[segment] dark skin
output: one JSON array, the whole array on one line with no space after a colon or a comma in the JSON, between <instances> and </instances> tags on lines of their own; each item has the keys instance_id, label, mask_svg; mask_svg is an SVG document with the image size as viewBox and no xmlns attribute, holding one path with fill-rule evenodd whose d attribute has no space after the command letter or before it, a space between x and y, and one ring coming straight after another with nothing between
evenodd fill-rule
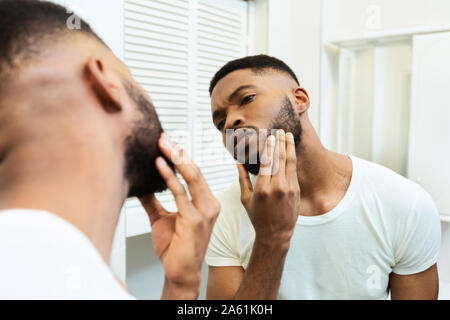
<instances>
[{"instance_id":1,"label":"dark skin","mask_svg":"<svg viewBox=\"0 0 450 320\"><path fill-rule=\"evenodd\" d=\"M27 208L49 211L72 224L87 236L108 265L113 239L121 209L130 189L130 183L124 175L125 159L125 140L132 130L136 120L141 114L123 84L122 78L133 84L151 101L146 91L134 80L127 67L108 49L92 37L74 33L57 39L44 46L39 58L19 68L2 93L0 111L0 153L3 159L0 163L0 210L15 208ZM175 154L182 160L175 164L177 170L184 177L191 195L191 199L173 171L161 157L157 158L155 165L174 196L178 209L174 214L164 210L152 194L140 199L149 216L155 252L160 259L165 272L164 288L161 297L165 299L195 299L199 294L201 267L214 223L220 209L220 204L213 196L198 168L180 148L163 135L152 137L168 160Z\"/></svg>"},{"instance_id":2,"label":"dark skin","mask_svg":"<svg viewBox=\"0 0 450 320\"><path fill-rule=\"evenodd\" d=\"M274 184L271 179L258 177L257 186L252 190L247 172L242 166L238 165L241 190L241 199L255 229L256 236L250 261L246 271L241 267L209 267L207 299L275 299L278 292L285 259L290 246L290 241L299 212L306 216L320 215L332 210L344 196L350 182L352 173L352 162L347 156L330 151L324 148L308 117L307 111L311 103L306 90L300 87L286 74L271 72L261 75L256 75L249 69L233 71L218 82L212 93L212 112L214 124L222 134L225 143L225 129L250 128L267 129L281 108L283 97L288 97L291 102L303 128L301 142L295 150L296 174L291 173L283 177L284 185L279 183L280 179L275 177L278 182ZM438 276L436 264L421 273L410 275L391 274L389 283L392 299L436 299L438 294ZM277 138L277 148L281 151L273 155L272 162L285 163L293 156L288 150L287 139ZM281 206L284 201L284 212L275 219L270 218L271 213ZM291 180L286 184L286 178L292 179L294 175L296 180L295 187ZM266 141L259 141L258 148L266 146ZM265 201L263 206L257 206L261 201ZM289 203L294 196L295 204Z\"/></svg>"}]
</instances>

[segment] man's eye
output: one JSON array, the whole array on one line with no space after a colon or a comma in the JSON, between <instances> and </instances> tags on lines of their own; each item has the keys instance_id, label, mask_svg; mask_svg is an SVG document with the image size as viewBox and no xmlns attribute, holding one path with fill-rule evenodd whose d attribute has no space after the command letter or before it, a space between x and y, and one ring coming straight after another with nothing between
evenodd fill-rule
<instances>
[{"instance_id":1,"label":"man's eye","mask_svg":"<svg viewBox=\"0 0 450 320\"><path fill-rule=\"evenodd\" d=\"M222 130L225 124L225 120L223 120L219 122L217 126L218 129L221 130Z\"/></svg>"},{"instance_id":2,"label":"man's eye","mask_svg":"<svg viewBox=\"0 0 450 320\"><path fill-rule=\"evenodd\" d=\"M248 96L247 96L242 100L241 105L247 104L248 103L252 101L255 96L256 95L250 95Z\"/></svg>"}]
</instances>

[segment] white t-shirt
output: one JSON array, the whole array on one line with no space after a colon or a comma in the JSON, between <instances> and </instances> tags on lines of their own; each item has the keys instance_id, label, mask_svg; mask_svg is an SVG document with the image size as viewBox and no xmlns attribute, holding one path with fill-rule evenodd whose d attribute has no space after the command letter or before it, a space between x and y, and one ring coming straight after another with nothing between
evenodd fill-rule
<instances>
[{"instance_id":1,"label":"white t-shirt","mask_svg":"<svg viewBox=\"0 0 450 320\"><path fill-rule=\"evenodd\" d=\"M438 211L430 195L418 185L382 166L351 156L353 167L351 182L345 195L335 208L329 212L318 216L299 216L285 263L278 295L278 299L386 299L388 295L389 274L393 272L400 275L414 274L426 270L437 262L440 247L441 229ZM217 196L223 208L215 225L205 261L211 266L241 266L245 269L249 262L255 237L255 231L245 210L240 201L240 184L235 184Z\"/></svg>"},{"instance_id":2,"label":"white t-shirt","mask_svg":"<svg viewBox=\"0 0 450 320\"><path fill-rule=\"evenodd\" d=\"M135 299L123 289L88 238L75 227L61 218L51 213L42 211L23 209L0 211L0 299L121 299Z\"/></svg>"}]
</instances>

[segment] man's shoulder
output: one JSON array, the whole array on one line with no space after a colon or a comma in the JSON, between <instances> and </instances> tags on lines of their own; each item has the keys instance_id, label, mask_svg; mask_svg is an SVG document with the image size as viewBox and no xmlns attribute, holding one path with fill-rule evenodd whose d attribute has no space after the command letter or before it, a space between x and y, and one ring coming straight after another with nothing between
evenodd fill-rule
<instances>
[{"instance_id":1,"label":"man's shoulder","mask_svg":"<svg viewBox=\"0 0 450 320\"><path fill-rule=\"evenodd\" d=\"M424 207L433 208L434 203L428 192L421 186L415 182L397 173L391 169L379 164L358 158L352 157L358 168L362 184L361 185L362 189L374 195L387 210L397 216L408 216L416 207ZM426 206L422 206L425 202Z\"/></svg>"},{"instance_id":2,"label":"man's shoulder","mask_svg":"<svg viewBox=\"0 0 450 320\"><path fill-rule=\"evenodd\" d=\"M221 204L228 204L231 200L233 203L237 200L240 204L240 200L241 192L239 182L235 182L223 190L217 193L216 197Z\"/></svg>"},{"instance_id":3,"label":"man's shoulder","mask_svg":"<svg viewBox=\"0 0 450 320\"><path fill-rule=\"evenodd\" d=\"M50 212L30 209L11 209L0 211L0 237L4 240L0 244L0 254L9 256L7 263L0 264L0 282L3 286L0 290L0 298L35 299L132 299L132 296L120 287L108 265L104 261L96 248L84 234L69 222ZM33 267L29 268L29 261L33 261Z\"/></svg>"},{"instance_id":4,"label":"man's shoulder","mask_svg":"<svg viewBox=\"0 0 450 320\"><path fill-rule=\"evenodd\" d=\"M221 211L219 215L218 222L219 224L227 221L227 224L232 225L236 227L242 223L243 219L248 219L248 216L244 207L241 202L241 191L239 182L237 182L232 184L220 192L215 195L217 199L221 205Z\"/></svg>"},{"instance_id":5,"label":"man's shoulder","mask_svg":"<svg viewBox=\"0 0 450 320\"><path fill-rule=\"evenodd\" d=\"M352 156L353 161L363 182L375 186L378 190L383 191L383 190L389 193L393 191L400 192L405 192L409 194L414 193L419 188L418 184L387 167L380 164Z\"/></svg>"}]
</instances>

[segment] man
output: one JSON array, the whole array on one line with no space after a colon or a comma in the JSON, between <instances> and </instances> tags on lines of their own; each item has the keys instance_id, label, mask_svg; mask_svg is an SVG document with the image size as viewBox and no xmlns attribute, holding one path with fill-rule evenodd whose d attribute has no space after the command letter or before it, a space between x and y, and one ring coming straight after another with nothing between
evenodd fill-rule
<instances>
[{"instance_id":1,"label":"man","mask_svg":"<svg viewBox=\"0 0 450 320\"><path fill-rule=\"evenodd\" d=\"M113 54L83 20L79 30L66 29L67 9L51 3L29 0L0 0L0 256L0 299L128 299L133 298L114 277L108 265L114 233L122 205L128 196L138 196L150 217L154 247L166 273L162 299L194 299L198 296L202 263L214 222L220 208L197 168L181 150L164 135L150 98L131 76L127 67ZM167 188L173 192L179 213L167 213L152 194ZM187 182L192 198L191 202L173 171L174 165Z\"/></svg>"},{"instance_id":2,"label":"man","mask_svg":"<svg viewBox=\"0 0 450 320\"><path fill-rule=\"evenodd\" d=\"M214 229L206 257L209 266L208 299L387 299L390 290L391 299L436 299L438 295L438 276L436 264L440 243L440 223L437 210L431 198L420 186L381 166L349 155L335 153L324 148L308 117L309 99L307 92L300 86L296 76L284 62L268 56L260 55L231 61L218 71L211 82L210 91L214 124L223 136L225 145L228 136L238 140L237 144L245 147L245 164L238 164L240 185L233 185L218 196L222 209ZM270 146L259 133L278 129L275 147L265 148L262 157L256 156L249 146L256 143L259 155L264 145ZM267 168L273 168L278 161L277 169L267 176ZM243 134L228 135L229 130L244 132ZM254 164L247 160L254 158L259 160ZM236 148L230 151L236 157Z\"/></svg>"}]
</instances>

